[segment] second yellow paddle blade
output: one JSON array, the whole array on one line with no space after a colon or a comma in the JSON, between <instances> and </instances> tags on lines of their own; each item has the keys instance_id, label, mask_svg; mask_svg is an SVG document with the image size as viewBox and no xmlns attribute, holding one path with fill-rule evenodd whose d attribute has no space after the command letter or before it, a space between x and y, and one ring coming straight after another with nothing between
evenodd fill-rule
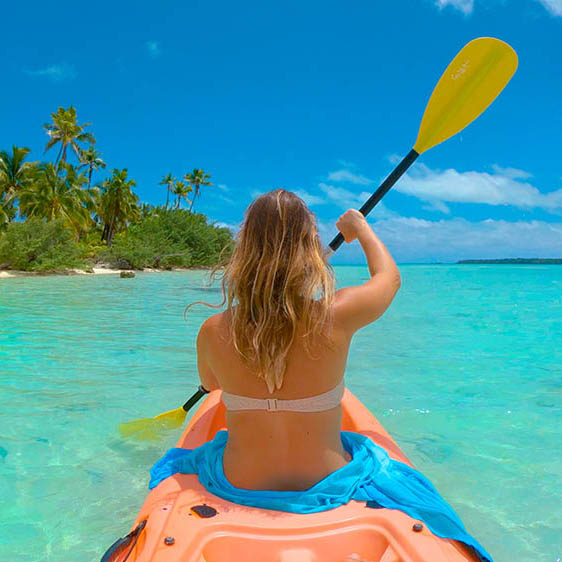
<instances>
[{"instance_id":1,"label":"second yellow paddle blade","mask_svg":"<svg viewBox=\"0 0 562 562\"><path fill-rule=\"evenodd\" d=\"M493 38L478 38L468 43L457 55L445 71L434 90L425 111L416 142L413 148L419 154L455 135L479 116L495 99L507 84L517 69L518 59L515 52L506 42Z\"/></svg>"}]
</instances>

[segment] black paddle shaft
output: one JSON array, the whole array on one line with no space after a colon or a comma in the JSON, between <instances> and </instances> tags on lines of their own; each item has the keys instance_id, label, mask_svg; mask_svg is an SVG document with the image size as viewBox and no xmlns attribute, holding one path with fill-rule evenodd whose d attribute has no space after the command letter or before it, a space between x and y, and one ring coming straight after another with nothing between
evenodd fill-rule
<instances>
[{"instance_id":1,"label":"black paddle shaft","mask_svg":"<svg viewBox=\"0 0 562 562\"><path fill-rule=\"evenodd\" d=\"M198 389L186 402L182 407L185 412L188 412L194 404L195 405L199 401L201 397L210 392L210 391L206 389L201 385L199 385Z\"/></svg>"},{"instance_id":2,"label":"black paddle shaft","mask_svg":"<svg viewBox=\"0 0 562 562\"><path fill-rule=\"evenodd\" d=\"M362 206L359 211L365 216L369 213L413 163L419 155L413 148L384 181L381 185ZM334 251L336 251L344 241L344 238L341 232L330 242L329 247Z\"/></svg>"}]
</instances>

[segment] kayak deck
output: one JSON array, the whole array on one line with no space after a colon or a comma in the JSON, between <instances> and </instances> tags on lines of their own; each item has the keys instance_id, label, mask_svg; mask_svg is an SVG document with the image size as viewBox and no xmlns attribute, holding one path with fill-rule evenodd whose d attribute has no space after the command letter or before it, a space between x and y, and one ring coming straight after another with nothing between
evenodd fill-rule
<instances>
[{"instance_id":1,"label":"kayak deck","mask_svg":"<svg viewBox=\"0 0 562 562\"><path fill-rule=\"evenodd\" d=\"M216 496L205 489L194 474L176 474L162 482L150 492L133 526L145 520L146 525L127 561L132 562L417 562L458 562L476 559L463 545L455 541L438 538L424 525L398 510L368 508L365 503L353 500L347 504L324 512L301 514L254 508L235 504ZM362 433L386 450L392 458L411 465L401 450L369 411L347 388L342 403L342 430ZM224 405L221 401L221 390L210 393L193 417L178 442L177 447L195 448L212 439L217 431L226 429ZM112 559L117 562L125 559L125 555Z\"/></svg>"}]
</instances>

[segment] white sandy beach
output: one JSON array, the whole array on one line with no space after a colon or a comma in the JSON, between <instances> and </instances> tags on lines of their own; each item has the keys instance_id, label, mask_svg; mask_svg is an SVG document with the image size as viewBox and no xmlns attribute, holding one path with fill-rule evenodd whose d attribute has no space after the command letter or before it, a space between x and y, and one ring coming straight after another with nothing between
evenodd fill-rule
<instances>
[{"instance_id":1,"label":"white sandy beach","mask_svg":"<svg viewBox=\"0 0 562 562\"><path fill-rule=\"evenodd\" d=\"M77 269L71 269L64 273L33 272L9 270L0 270L0 279L4 278L21 277L31 277L53 275L92 275L119 274L123 271L132 271L130 270L125 270L97 267L95 267L88 271ZM175 268L171 270L146 268L141 271L131 270L135 273L145 273L178 271L182 271L185 269Z\"/></svg>"}]
</instances>

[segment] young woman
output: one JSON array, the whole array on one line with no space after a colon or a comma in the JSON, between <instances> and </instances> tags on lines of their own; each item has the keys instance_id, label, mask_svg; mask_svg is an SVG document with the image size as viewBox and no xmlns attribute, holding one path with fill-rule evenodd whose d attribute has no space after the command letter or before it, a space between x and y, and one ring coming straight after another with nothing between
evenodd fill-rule
<instances>
[{"instance_id":1,"label":"young woman","mask_svg":"<svg viewBox=\"0 0 562 562\"><path fill-rule=\"evenodd\" d=\"M223 457L224 475L233 486L251 490L306 490L351 460L340 439L343 380L350 341L356 331L377 319L388 308L400 286L400 275L393 259L360 212L351 209L340 217L336 225L348 243L358 238L365 254L371 278L363 284L334 291L333 273L326 261L313 214L296 194L280 189L262 195L249 206L232 255L224 271L223 288L227 309L204 321L197 338L198 366L202 385L209 390L222 389L227 412L228 440Z\"/></svg>"}]
</instances>

